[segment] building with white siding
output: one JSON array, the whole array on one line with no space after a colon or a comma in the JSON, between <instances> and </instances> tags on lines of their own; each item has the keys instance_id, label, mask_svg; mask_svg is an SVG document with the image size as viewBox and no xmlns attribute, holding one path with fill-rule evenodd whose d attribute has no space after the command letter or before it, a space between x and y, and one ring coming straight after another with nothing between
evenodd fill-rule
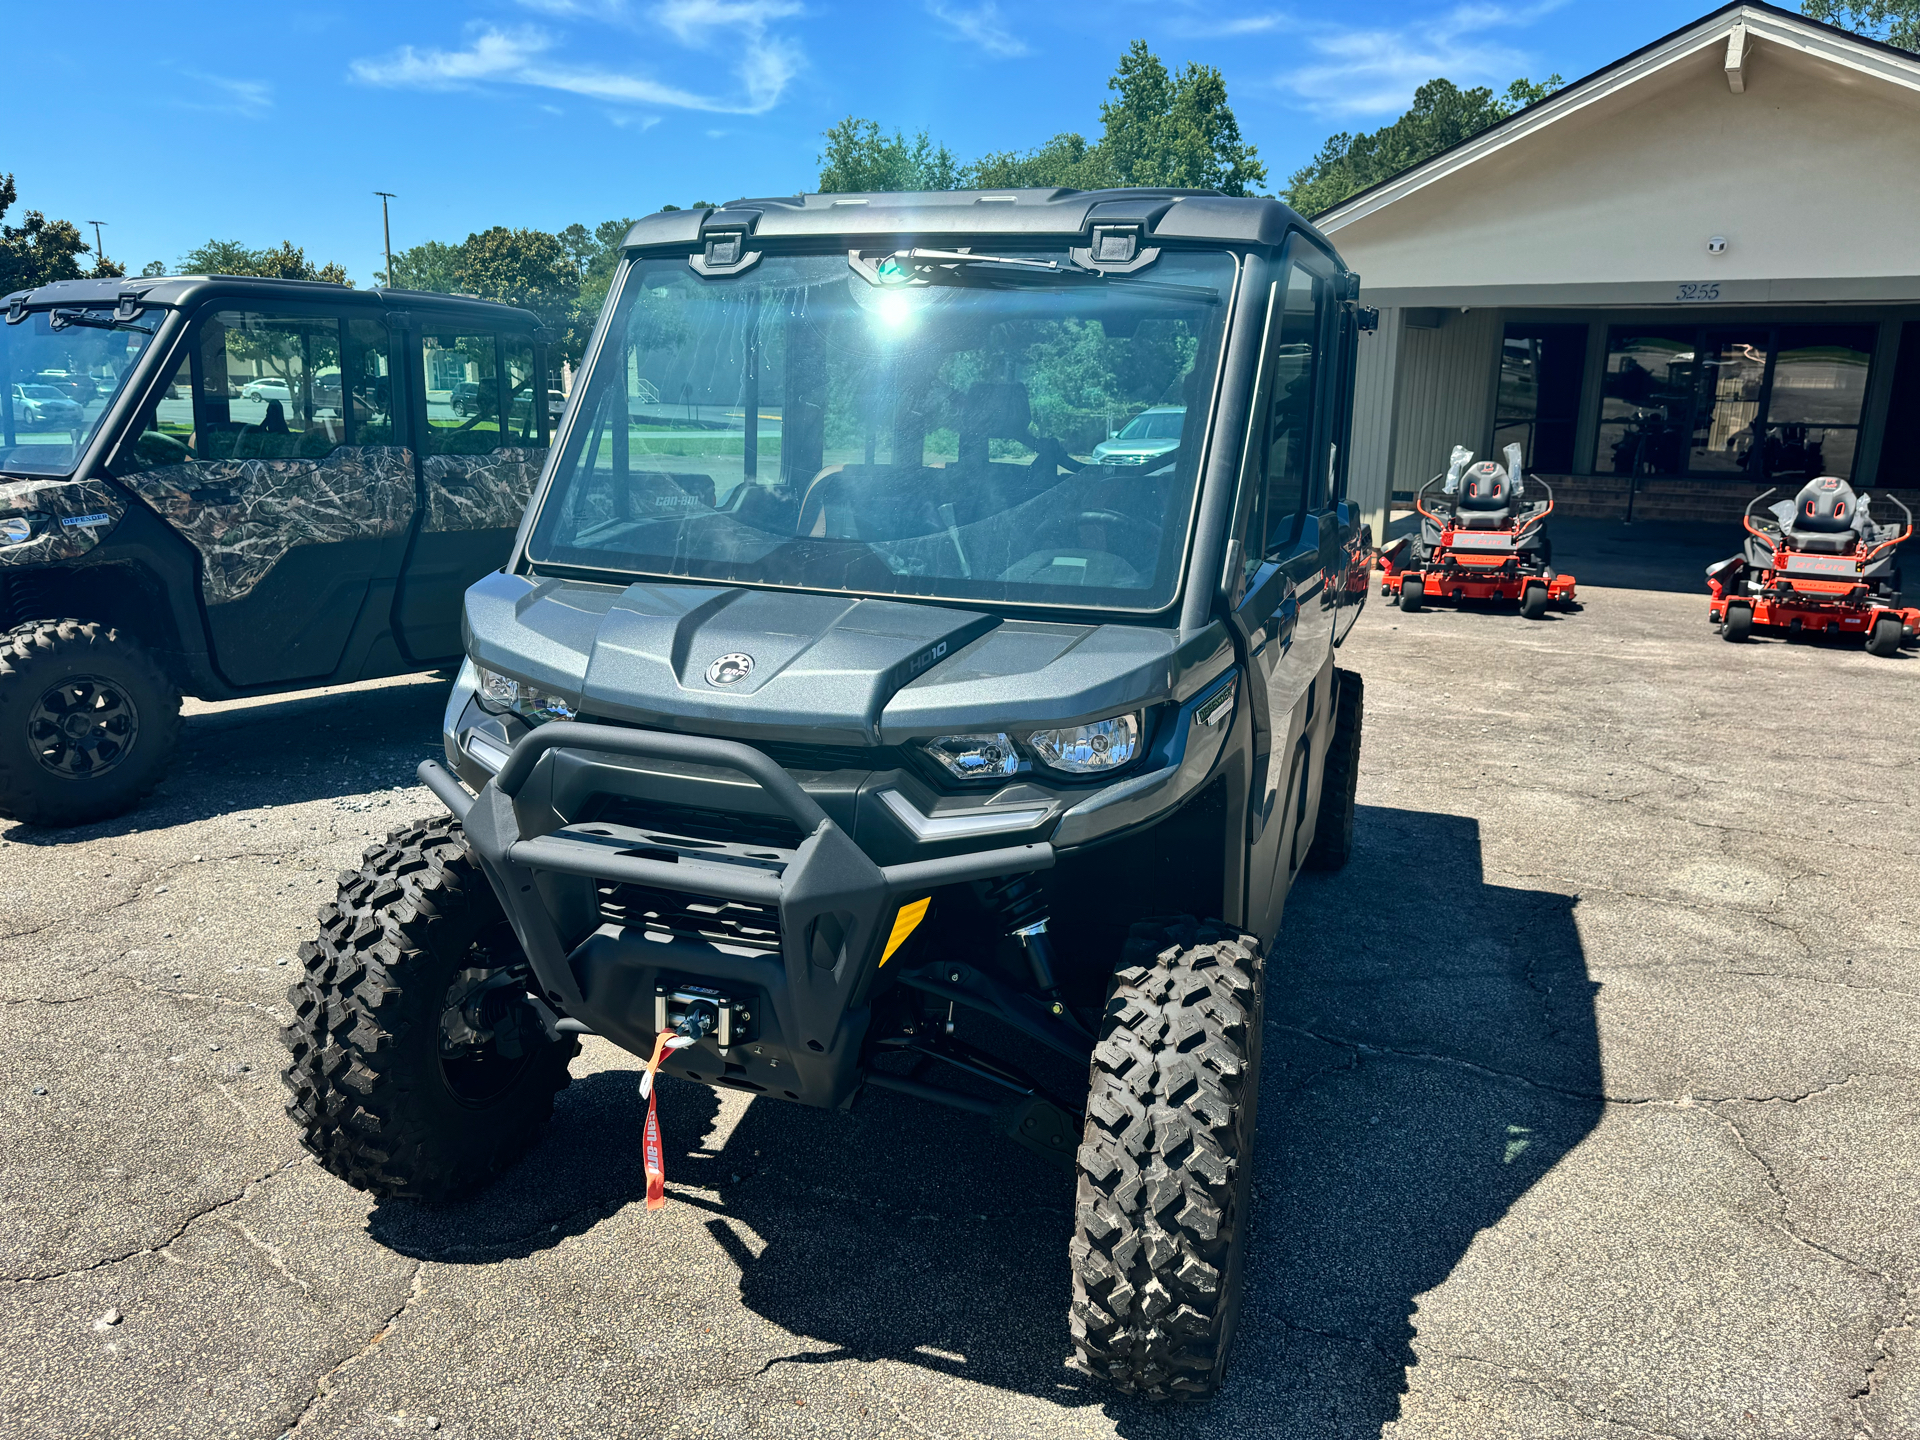
<instances>
[{"instance_id":1,"label":"building with white siding","mask_svg":"<svg viewBox=\"0 0 1921 1441\"><path fill-rule=\"evenodd\" d=\"M1917 301L1921 299L1921 67L1913 55L1751 0L1717 10L1315 218L1363 280L1362 303L1379 308L1379 328L1360 340L1349 492L1372 510L1378 536L1393 502L1442 469L1455 442L1487 455L1518 439L1532 469L1553 481L1560 509L1585 516L1716 519L1735 516L1759 490L1833 473L1913 502L1917 471Z\"/></svg>"}]
</instances>

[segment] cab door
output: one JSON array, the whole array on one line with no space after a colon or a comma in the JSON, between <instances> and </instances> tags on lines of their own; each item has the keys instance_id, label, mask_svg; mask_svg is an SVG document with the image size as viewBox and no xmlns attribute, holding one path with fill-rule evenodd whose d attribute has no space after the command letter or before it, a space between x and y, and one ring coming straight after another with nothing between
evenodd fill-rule
<instances>
[{"instance_id":1,"label":"cab door","mask_svg":"<svg viewBox=\"0 0 1921 1441\"><path fill-rule=\"evenodd\" d=\"M407 347L414 409L422 456L421 520L408 554L394 608L394 629L404 654L418 662L441 660L460 654L463 596L469 586L507 561L517 529L546 458L550 420L544 349L530 332L501 329L470 317L447 319L416 311Z\"/></svg>"},{"instance_id":2,"label":"cab door","mask_svg":"<svg viewBox=\"0 0 1921 1441\"><path fill-rule=\"evenodd\" d=\"M1257 734L1248 834L1247 925L1266 939L1276 930L1289 882L1305 851L1320 782L1321 748L1315 743L1326 712L1335 616L1332 591L1345 573L1343 539L1334 506L1337 370L1334 360L1338 303L1333 266L1318 251L1296 236L1285 250L1273 284L1248 456L1240 531L1243 585L1234 614L1249 663Z\"/></svg>"},{"instance_id":3,"label":"cab door","mask_svg":"<svg viewBox=\"0 0 1921 1441\"><path fill-rule=\"evenodd\" d=\"M388 328L377 311L357 307L217 298L197 312L167 374L149 395L109 467L185 539L199 556L200 591L216 669L233 686L277 685L325 679L338 669L369 597L384 611L386 594L397 575L415 508L415 457L395 433L393 380Z\"/></svg>"}]
</instances>

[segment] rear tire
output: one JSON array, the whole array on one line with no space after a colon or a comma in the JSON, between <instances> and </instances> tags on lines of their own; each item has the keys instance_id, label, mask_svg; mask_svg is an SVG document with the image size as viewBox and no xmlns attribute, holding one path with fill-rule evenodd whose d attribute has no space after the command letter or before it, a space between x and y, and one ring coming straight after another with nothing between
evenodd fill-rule
<instances>
[{"instance_id":1,"label":"rear tire","mask_svg":"<svg viewBox=\"0 0 1921 1441\"><path fill-rule=\"evenodd\" d=\"M0 637L0 812L31 824L52 827L76 825L120 814L138 803L160 781L175 751L180 731L180 692L155 660L131 636L99 622L63 619L30 622Z\"/></svg>"},{"instance_id":2,"label":"rear tire","mask_svg":"<svg viewBox=\"0 0 1921 1441\"><path fill-rule=\"evenodd\" d=\"M1091 1065L1088 1117L1078 1161L1070 1323L1077 1367L1128 1393L1150 1399L1211 1396L1223 1382L1240 1304L1242 1263L1248 1225L1261 1037L1263 960L1258 940L1223 923L1182 918L1135 923L1125 946Z\"/></svg>"},{"instance_id":3,"label":"rear tire","mask_svg":"<svg viewBox=\"0 0 1921 1441\"><path fill-rule=\"evenodd\" d=\"M1900 618L1892 614L1884 613L1876 619L1865 641L1866 651L1871 655L1885 658L1894 656L1899 652L1902 636L1902 624Z\"/></svg>"},{"instance_id":4,"label":"rear tire","mask_svg":"<svg viewBox=\"0 0 1921 1441\"><path fill-rule=\"evenodd\" d=\"M1357 673L1336 667L1333 678L1334 726L1324 764L1322 786L1313 840L1303 864L1316 871L1340 870L1351 856L1364 705L1364 679Z\"/></svg>"},{"instance_id":5,"label":"rear tire","mask_svg":"<svg viewBox=\"0 0 1921 1441\"><path fill-rule=\"evenodd\" d=\"M1721 635L1725 641L1734 642L1744 641L1750 636L1752 621L1752 607L1746 604L1730 603L1726 609Z\"/></svg>"},{"instance_id":6,"label":"rear tire","mask_svg":"<svg viewBox=\"0 0 1921 1441\"><path fill-rule=\"evenodd\" d=\"M1424 579L1416 574L1403 580L1399 596L1400 610L1411 613L1421 610L1424 597Z\"/></svg>"},{"instance_id":7,"label":"rear tire","mask_svg":"<svg viewBox=\"0 0 1921 1441\"><path fill-rule=\"evenodd\" d=\"M486 877L468 850L459 822L447 816L400 829L366 851L360 871L344 874L336 902L322 908L320 935L300 948L305 975L287 992L294 1019L281 1033L291 1058L283 1074L292 1095L287 1112L301 1128L301 1142L332 1174L380 1197L448 1198L479 1184L511 1164L529 1147L552 1112L554 1094L570 1081L568 1066L579 1045L572 1035L551 1042L523 998L525 958Z\"/></svg>"},{"instance_id":8,"label":"rear tire","mask_svg":"<svg viewBox=\"0 0 1921 1441\"><path fill-rule=\"evenodd\" d=\"M1520 603L1520 615L1531 621L1540 619L1545 615L1548 604L1548 589L1544 584L1530 583L1524 587Z\"/></svg>"}]
</instances>

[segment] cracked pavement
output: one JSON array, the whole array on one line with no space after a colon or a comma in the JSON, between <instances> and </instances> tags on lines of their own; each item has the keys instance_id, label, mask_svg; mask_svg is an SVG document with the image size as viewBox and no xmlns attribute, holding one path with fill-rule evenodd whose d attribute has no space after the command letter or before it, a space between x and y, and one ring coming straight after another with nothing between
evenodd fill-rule
<instances>
[{"instance_id":1,"label":"cracked pavement","mask_svg":"<svg viewBox=\"0 0 1921 1441\"><path fill-rule=\"evenodd\" d=\"M1585 611L1546 620L1368 606L1342 658L1368 681L1357 853L1346 872L1299 883L1274 958L1246 1306L1231 1385L1216 1402L1158 1409L1120 1402L1064 1367L1071 1181L960 1116L885 1093L830 1115L666 1081L660 1098L672 1204L644 1212L635 1058L590 1039L543 1143L495 1186L451 1208L373 1202L314 1166L283 1116L277 1033L292 956L338 871L388 827L434 809L411 769L432 751L445 682L424 676L290 698L189 707L184 757L165 793L136 815L67 833L0 828L0 1309L0 1434L358 1436L437 1434L1447 1436L1915 1435L1917 660L1779 643L1723 645L1698 594L1587 589Z\"/></svg>"}]
</instances>

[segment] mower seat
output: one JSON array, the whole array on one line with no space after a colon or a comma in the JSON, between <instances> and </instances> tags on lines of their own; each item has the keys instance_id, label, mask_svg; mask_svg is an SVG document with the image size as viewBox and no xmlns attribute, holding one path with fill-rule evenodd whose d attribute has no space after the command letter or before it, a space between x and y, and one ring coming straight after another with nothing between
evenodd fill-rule
<instances>
[{"instance_id":1,"label":"mower seat","mask_svg":"<svg viewBox=\"0 0 1921 1441\"><path fill-rule=\"evenodd\" d=\"M1865 508L1846 480L1828 475L1810 480L1791 503L1772 507L1783 524L1784 536L1792 548L1815 553L1844 554L1852 552L1870 525Z\"/></svg>"},{"instance_id":2,"label":"mower seat","mask_svg":"<svg viewBox=\"0 0 1921 1441\"><path fill-rule=\"evenodd\" d=\"M1506 528L1514 522L1517 512L1517 497L1505 469L1497 463L1483 461L1470 466L1461 478L1459 493L1454 498L1456 527L1473 530L1493 530Z\"/></svg>"}]
</instances>

